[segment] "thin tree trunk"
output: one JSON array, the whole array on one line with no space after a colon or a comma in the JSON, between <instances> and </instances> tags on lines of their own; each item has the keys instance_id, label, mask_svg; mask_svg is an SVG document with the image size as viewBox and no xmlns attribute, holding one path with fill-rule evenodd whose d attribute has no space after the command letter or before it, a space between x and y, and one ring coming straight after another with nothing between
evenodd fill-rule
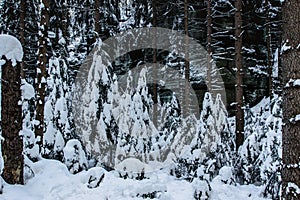
<instances>
[{"instance_id":1,"label":"thin tree trunk","mask_svg":"<svg viewBox=\"0 0 300 200\"><path fill-rule=\"evenodd\" d=\"M153 43L154 48L153 49L153 66L154 64L153 75L154 77L152 78L156 79L157 77L158 70L157 67L158 67L157 62L157 35L155 30L154 34ZM156 0L154 0L152 1L153 13L153 27L157 27L157 9ZM158 93L157 88L158 90L156 83L153 88L153 100L157 105L158 99ZM154 114L152 118L154 124L157 128L157 106L156 104L153 108L153 112Z\"/></svg>"},{"instance_id":2,"label":"thin tree trunk","mask_svg":"<svg viewBox=\"0 0 300 200\"><path fill-rule=\"evenodd\" d=\"M95 32L97 32L99 36L99 34L101 29L100 24L100 0L95 0L94 5L95 3L95 8L94 19L95 23L94 21L95 25Z\"/></svg>"},{"instance_id":3,"label":"thin tree trunk","mask_svg":"<svg viewBox=\"0 0 300 200\"><path fill-rule=\"evenodd\" d=\"M244 138L244 121L243 100L243 67L242 46L242 0L236 0L235 3L236 12L235 13L235 46L236 58L235 56L236 72L236 150L243 144Z\"/></svg>"},{"instance_id":4,"label":"thin tree trunk","mask_svg":"<svg viewBox=\"0 0 300 200\"><path fill-rule=\"evenodd\" d=\"M25 22L26 10L26 0L21 0L20 5L21 9L20 7L20 37L19 39L23 47L24 47L25 47ZM21 63L21 68L20 73L22 74L20 74L22 79L25 78L24 70L25 66L25 59L23 59ZM25 50L25 48L24 48L24 52Z\"/></svg>"},{"instance_id":5,"label":"thin tree trunk","mask_svg":"<svg viewBox=\"0 0 300 200\"><path fill-rule=\"evenodd\" d=\"M13 67L11 61L8 61L3 55L2 60L3 58L6 62L2 67L2 81L1 79L2 89L1 93L2 95L2 109L1 113L2 117L2 135L4 139L2 147L2 152L4 160L4 164L3 177L6 182L10 184L23 184L23 172L24 160L22 152L23 152L23 141L19 134L22 127L22 114L21 105L18 103L21 99L21 94L20 85L21 87L20 72L21 64L17 62L17 65Z\"/></svg>"},{"instance_id":6,"label":"thin tree trunk","mask_svg":"<svg viewBox=\"0 0 300 200\"><path fill-rule=\"evenodd\" d=\"M190 74L189 57L189 41L188 32L189 34L188 27L188 0L184 0L184 24L185 42L185 81L189 82L190 80ZM190 106L190 95L189 84L185 84L185 105L188 109L186 115L187 117L189 114L191 109ZM185 110L184 108L183 110Z\"/></svg>"},{"instance_id":7,"label":"thin tree trunk","mask_svg":"<svg viewBox=\"0 0 300 200\"><path fill-rule=\"evenodd\" d=\"M300 170L299 166L300 160L300 120L298 120L300 112L300 108L299 104L300 100L300 89L299 84L294 81L300 81L300 47L299 49L300 41L300 0L288 0L284 2L283 9L283 40L286 46L290 46L290 49L283 52L282 58L283 74L283 85L285 86L283 89L283 133L282 137L283 147L283 168L282 173L283 185L282 194L283 198L290 200L290 199L299 200L300 196L299 188L300 186Z\"/></svg>"},{"instance_id":8,"label":"thin tree trunk","mask_svg":"<svg viewBox=\"0 0 300 200\"><path fill-rule=\"evenodd\" d=\"M50 1L48 0L41 0L44 5L41 12L41 20L40 24L41 30L40 30L42 34L39 39L38 61L37 79L36 88L36 97L37 101L36 108L36 119L38 123L35 128L35 133L36 137L40 137L40 140L38 142L39 145L42 146L42 141L44 129L44 111L45 99L46 77L46 67L48 63L47 44L47 38L48 34L47 33L49 25L49 15Z\"/></svg>"},{"instance_id":9,"label":"thin tree trunk","mask_svg":"<svg viewBox=\"0 0 300 200\"><path fill-rule=\"evenodd\" d=\"M269 1L267 0L265 1L266 13L266 24L267 48L267 56L268 74L268 94L271 99L272 97L272 85L273 87L272 80L272 57L271 40L271 27L270 23L269 8Z\"/></svg>"},{"instance_id":10,"label":"thin tree trunk","mask_svg":"<svg viewBox=\"0 0 300 200\"><path fill-rule=\"evenodd\" d=\"M212 61L212 45L211 47L212 41L212 6L212 0L207 0L207 85L208 91L211 91L211 79Z\"/></svg>"}]
</instances>

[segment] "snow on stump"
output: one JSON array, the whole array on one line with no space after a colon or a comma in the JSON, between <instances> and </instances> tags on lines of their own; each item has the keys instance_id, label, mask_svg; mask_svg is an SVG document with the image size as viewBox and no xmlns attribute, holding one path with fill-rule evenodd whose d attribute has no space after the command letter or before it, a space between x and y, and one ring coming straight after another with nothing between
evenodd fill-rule
<instances>
[{"instance_id":1,"label":"snow on stump","mask_svg":"<svg viewBox=\"0 0 300 200\"><path fill-rule=\"evenodd\" d=\"M90 188L90 189L99 187L105 176L105 175L107 172L106 170L100 167L95 167L90 169L89 169L87 173L88 175L87 187Z\"/></svg>"},{"instance_id":2,"label":"snow on stump","mask_svg":"<svg viewBox=\"0 0 300 200\"><path fill-rule=\"evenodd\" d=\"M22 153L23 149L23 143L22 139L19 134L22 127L22 113L21 106L19 102L21 102L21 94L20 85L21 87L20 70L21 70L20 63L22 60L23 54L23 50L21 44L15 37L8 35L0 35L0 66L2 70L2 78L1 82L2 92L1 90L2 97L1 101L2 105L2 111L1 109L2 119L2 136L4 139L2 146L3 152L4 167L3 171L2 176L7 183L14 184L23 184L23 157Z\"/></svg>"}]
</instances>

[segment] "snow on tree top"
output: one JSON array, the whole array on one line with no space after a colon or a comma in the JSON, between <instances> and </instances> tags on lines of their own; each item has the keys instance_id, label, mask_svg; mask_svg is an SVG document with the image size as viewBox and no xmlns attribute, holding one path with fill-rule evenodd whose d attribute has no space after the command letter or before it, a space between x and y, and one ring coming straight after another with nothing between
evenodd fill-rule
<instances>
[{"instance_id":1,"label":"snow on tree top","mask_svg":"<svg viewBox=\"0 0 300 200\"><path fill-rule=\"evenodd\" d=\"M8 35L2 34L4 35L0 35L0 57L5 56L6 58L7 59L12 61L12 65L15 66L17 61L21 61L23 57L23 49L21 44L18 39L10 35Z\"/></svg>"}]
</instances>

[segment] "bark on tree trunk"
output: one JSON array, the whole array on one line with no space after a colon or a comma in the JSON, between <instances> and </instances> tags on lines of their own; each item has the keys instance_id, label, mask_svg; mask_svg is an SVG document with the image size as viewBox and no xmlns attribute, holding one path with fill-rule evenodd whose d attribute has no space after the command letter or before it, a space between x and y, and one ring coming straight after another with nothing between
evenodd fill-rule
<instances>
[{"instance_id":1,"label":"bark on tree trunk","mask_svg":"<svg viewBox=\"0 0 300 200\"><path fill-rule=\"evenodd\" d=\"M20 5L20 37L19 39L23 47L25 46L25 24L26 8L26 0L21 0ZM26 59L23 59L21 63L21 68L20 72L21 78L25 78L24 70L25 66L25 62L23 61ZM25 51L25 48L24 49Z\"/></svg>"},{"instance_id":2,"label":"bark on tree trunk","mask_svg":"<svg viewBox=\"0 0 300 200\"><path fill-rule=\"evenodd\" d=\"M283 166L282 175L283 183L282 196L286 199L300 199L300 194L299 190L300 186L300 170L299 166L300 162L300 121L296 119L300 112L300 88L299 84L296 84L295 80L300 80L300 19L300 0L288 0L284 2L283 11L283 40L286 46L290 46L290 49L283 52L282 58L283 74L283 86L284 84L283 93L283 137L282 135L283 142Z\"/></svg>"},{"instance_id":3,"label":"bark on tree trunk","mask_svg":"<svg viewBox=\"0 0 300 200\"><path fill-rule=\"evenodd\" d=\"M153 63L154 67L153 71L153 75L156 80L158 72L157 57L157 34L155 30L154 34L153 43L154 48L153 49ZM154 101L156 105L154 105L153 110L154 115L152 117L153 122L156 127L157 127L157 108L158 96L157 85L154 85L153 90L153 101ZM153 27L156 27L157 25L157 9L156 0L154 0L152 1L153 13Z\"/></svg>"},{"instance_id":4,"label":"bark on tree trunk","mask_svg":"<svg viewBox=\"0 0 300 200\"><path fill-rule=\"evenodd\" d=\"M36 97L37 101L36 108L36 119L39 123L35 128L35 135L36 137L40 137L40 139L38 143L41 148L42 144L42 141L44 129L44 109L45 99L46 77L46 67L48 63L47 44L47 38L48 34L47 33L49 25L49 12L50 4L49 0L43 0L44 7L42 8L41 15L41 20L40 24L41 28L41 32L42 34L39 39L38 62L37 78L36 89Z\"/></svg>"},{"instance_id":5,"label":"bark on tree trunk","mask_svg":"<svg viewBox=\"0 0 300 200\"><path fill-rule=\"evenodd\" d=\"M271 3L267 0L265 1L266 13L266 31L267 49L267 56L268 74L268 94L271 99L272 97L272 91L273 86L272 81L273 83L272 74L272 59L271 34L270 14L269 8L270 9L269 3Z\"/></svg>"},{"instance_id":6,"label":"bark on tree trunk","mask_svg":"<svg viewBox=\"0 0 300 200\"><path fill-rule=\"evenodd\" d=\"M94 14L95 32L97 32L99 36L101 28L100 25L100 0L95 0L94 5L95 3L95 12Z\"/></svg>"},{"instance_id":7,"label":"bark on tree trunk","mask_svg":"<svg viewBox=\"0 0 300 200\"><path fill-rule=\"evenodd\" d=\"M4 162L4 168L2 176L7 183L12 184L23 184L23 166L24 161L22 153L23 151L23 141L19 134L22 127L22 114L21 105L18 104L21 99L21 93L20 86L21 82L20 77L20 70L21 66L20 63L13 67L11 61L8 61L3 55L2 60L3 58L6 62L2 67L2 81L1 79L2 89L1 93L2 95L2 109L1 113L2 117L2 135L4 139L2 147L2 151Z\"/></svg>"},{"instance_id":8,"label":"bark on tree trunk","mask_svg":"<svg viewBox=\"0 0 300 200\"><path fill-rule=\"evenodd\" d=\"M243 67L242 46L242 0L236 0L235 3L236 12L235 13L235 46L236 58L235 56L236 72L236 150L243 144L244 138L244 121L243 100Z\"/></svg>"},{"instance_id":9,"label":"bark on tree trunk","mask_svg":"<svg viewBox=\"0 0 300 200\"><path fill-rule=\"evenodd\" d=\"M189 50L189 40L188 33L189 35L188 26L188 0L184 0L184 23L185 41L185 81L190 81L190 75ZM184 105L186 105L188 109L187 112L188 113L183 113L183 116L188 116L190 113L190 93L189 84L185 84L185 100Z\"/></svg>"},{"instance_id":10,"label":"bark on tree trunk","mask_svg":"<svg viewBox=\"0 0 300 200\"><path fill-rule=\"evenodd\" d=\"M212 60L212 45L211 47L212 41L212 6L212 0L207 0L207 85L208 91L211 91L211 78Z\"/></svg>"}]
</instances>

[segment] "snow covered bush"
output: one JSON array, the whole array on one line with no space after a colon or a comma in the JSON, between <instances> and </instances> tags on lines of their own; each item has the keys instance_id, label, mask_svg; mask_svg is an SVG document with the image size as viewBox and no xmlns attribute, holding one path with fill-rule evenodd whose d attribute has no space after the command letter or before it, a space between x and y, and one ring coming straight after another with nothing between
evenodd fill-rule
<instances>
[{"instance_id":1,"label":"snow covered bush","mask_svg":"<svg viewBox=\"0 0 300 200\"><path fill-rule=\"evenodd\" d=\"M76 139L70 139L66 144L66 145L63 149L64 158L63 160L67 167L71 173L75 174L83 170L86 170L88 165L87 164L87 160L85 154L85 152L83 151L81 143Z\"/></svg>"},{"instance_id":2,"label":"snow covered bush","mask_svg":"<svg viewBox=\"0 0 300 200\"><path fill-rule=\"evenodd\" d=\"M251 115L251 120L245 120L248 124L245 134L247 136L244 143L240 149L238 160L236 167L236 176L239 182L245 184L250 184L265 185L264 195L273 199L280 199L281 176L280 174L282 162L282 138L281 133L282 120L281 97L275 96L271 101L267 99L263 99L262 102L255 107L248 110L246 117Z\"/></svg>"},{"instance_id":3,"label":"snow covered bush","mask_svg":"<svg viewBox=\"0 0 300 200\"><path fill-rule=\"evenodd\" d=\"M175 173L177 177L181 176L190 179L195 176L197 168L205 166L205 174L210 174L209 180L215 177L223 166L230 166L232 165L234 141L233 140L233 134L229 128L228 116L226 108L222 101L221 96L218 94L214 103L211 93L205 93L203 103L203 107L201 112L199 121L194 120L194 124L197 124L197 128L193 134L193 127L188 125L190 131L188 133L191 135L186 135L185 138L190 137L190 144L185 149L185 155L180 156L177 160L177 168L175 168Z\"/></svg>"},{"instance_id":4,"label":"snow covered bush","mask_svg":"<svg viewBox=\"0 0 300 200\"><path fill-rule=\"evenodd\" d=\"M139 160L135 158L127 158L115 166L115 170L118 172L120 177L125 179L128 178L132 179L141 180L147 178L148 178L148 173L153 171L153 170L148 164L144 163Z\"/></svg>"},{"instance_id":5,"label":"snow covered bush","mask_svg":"<svg viewBox=\"0 0 300 200\"><path fill-rule=\"evenodd\" d=\"M37 161L39 156L40 148L38 144L42 138L38 137L36 138L34 133L35 119L34 121L35 115L35 109L34 105L35 97L35 88L24 79L21 80L22 104L22 113L23 123L21 132L20 132L23 137L23 141L24 149L23 153L30 159L34 161Z\"/></svg>"},{"instance_id":6,"label":"snow covered bush","mask_svg":"<svg viewBox=\"0 0 300 200\"><path fill-rule=\"evenodd\" d=\"M198 179L200 178L195 178L192 183L194 190L194 199L197 200L206 200L210 199L210 197L212 189L208 181L204 179L205 180Z\"/></svg>"},{"instance_id":7,"label":"snow covered bush","mask_svg":"<svg viewBox=\"0 0 300 200\"><path fill-rule=\"evenodd\" d=\"M40 139L41 138L36 138L34 133L32 130L28 129L27 129L23 127L23 130L21 130L21 133L23 137L23 146L24 144L23 151L24 155L25 155L30 159L33 161L37 161L39 159L40 155L39 152L40 152L39 148L40 149L39 145L37 143Z\"/></svg>"}]
</instances>

